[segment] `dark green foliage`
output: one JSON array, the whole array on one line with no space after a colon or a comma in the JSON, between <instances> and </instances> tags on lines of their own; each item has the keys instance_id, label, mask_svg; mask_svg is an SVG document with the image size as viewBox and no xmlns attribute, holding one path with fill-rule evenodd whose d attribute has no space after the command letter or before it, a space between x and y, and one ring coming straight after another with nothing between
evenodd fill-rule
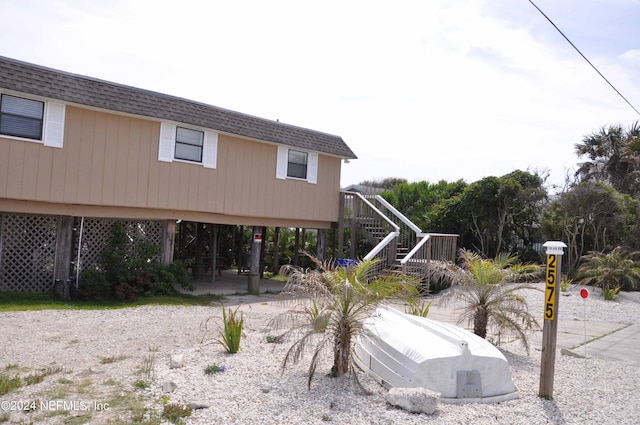
<instances>
[{"instance_id":1,"label":"dark green foliage","mask_svg":"<svg viewBox=\"0 0 640 425\"><path fill-rule=\"evenodd\" d=\"M461 180L451 183L443 180L435 184L431 184L425 181L413 183L402 182L393 187L392 191L383 193L383 197L387 200L419 227L434 232L440 232L445 229L438 228L436 213L440 204L446 200L460 193L468 186Z\"/></svg>"},{"instance_id":2,"label":"dark green foliage","mask_svg":"<svg viewBox=\"0 0 640 425\"><path fill-rule=\"evenodd\" d=\"M189 275L186 262L177 261L168 265L163 264L157 259L160 253L159 247L143 240L137 240L132 245L121 223L115 222L112 228L112 235L103 252L100 266L83 271L80 278L78 291L80 298L94 300L107 300L111 299L132 301L141 296L166 295L176 294L172 284L179 283L185 288L189 287Z\"/></svg>"},{"instance_id":3,"label":"dark green foliage","mask_svg":"<svg viewBox=\"0 0 640 425\"><path fill-rule=\"evenodd\" d=\"M640 202L616 191L614 188L603 183L584 181L574 186L566 192L559 195L557 199L548 205L543 214L542 227L544 233L549 240L561 240L568 244L565 263L569 272L575 271L579 265L582 257L589 251L608 251L619 245L628 247L633 250L640 248Z\"/></svg>"},{"instance_id":4,"label":"dark green foliage","mask_svg":"<svg viewBox=\"0 0 640 425\"><path fill-rule=\"evenodd\" d=\"M473 248L490 257L501 251L515 252L525 261L538 261L537 255L532 248L534 243L540 240L539 228L540 214L547 193L543 186L545 177L538 174L517 170L500 177L487 177L468 185L462 179L452 183L444 181L433 184L424 181L413 183L400 183L381 195L425 232L459 234L458 246Z\"/></svg>"},{"instance_id":5,"label":"dark green foliage","mask_svg":"<svg viewBox=\"0 0 640 425\"><path fill-rule=\"evenodd\" d=\"M581 177L584 181L605 182L609 184L618 191L637 198L640 194L640 122L636 121L626 130L619 124L604 126L597 132L592 133L584 137L581 143L575 144L575 151L578 157L587 156L587 161L580 163L576 175Z\"/></svg>"},{"instance_id":6,"label":"dark green foliage","mask_svg":"<svg viewBox=\"0 0 640 425\"><path fill-rule=\"evenodd\" d=\"M613 299L620 289L629 290L640 290L640 263L634 259L640 258L640 252L627 252L620 247L619 246L607 253L601 252L590 252L582 258L582 262L576 275L576 279L579 283L597 286L602 288L605 299Z\"/></svg>"}]
</instances>

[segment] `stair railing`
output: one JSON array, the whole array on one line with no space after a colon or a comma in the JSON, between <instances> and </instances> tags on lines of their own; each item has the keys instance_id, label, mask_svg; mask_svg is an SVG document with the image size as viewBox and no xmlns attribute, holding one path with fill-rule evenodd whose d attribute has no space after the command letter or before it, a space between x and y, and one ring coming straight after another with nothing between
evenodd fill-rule
<instances>
[{"instance_id":1,"label":"stair railing","mask_svg":"<svg viewBox=\"0 0 640 425\"><path fill-rule=\"evenodd\" d=\"M428 290L433 270L432 263L435 261L454 261L456 257L457 235L453 234L446 234L433 233L425 235L411 251L400 261L401 269L403 273L421 277L426 290Z\"/></svg>"},{"instance_id":2,"label":"stair railing","mask_svg":"<svg viewBox=\"0 0 640 425\"><path fill-rule=\"evenodd\" d=\"M400 232L398 240L397 260L404 258L410 251L425 235L419 227L403 214L399 211L385 199L379 195L375 195L373 199L375 203L384 214L400 227Z\"/></svg>"},{"instance_id":3,"label":"stair railing","mask_svg":"<svg viewBox=\"0 0 640 425\"><path fill-rule=\"evenodd\" d=\"M377 242L373 249L363 258L369 260L376 258L380 259L377 272L382 272L389 264L395 256L395 241L400 233L400 228L388 217L383 213L367 199L359 193L355 192L343 192L349 197L345 201L350 209L351 219L355 221L360 229L372 233L374 229L382 233L380 234L371 234L373 240Z\"/></svg>"},{"instance_id":4,"label":"stair railing","mask_svg":"<svg viewBox=\"0 0 640 425\"><path fill-rule=\"evenodd\" d=\"M377 258L381 260L378 267L380 274L395 261L399 261L401 271L406 274L410 274L421 279L428 288L432 271L431 265L432 261L454 261L456 257L456 246L458 234L425 233L392 205L379 195L369 196L364 196L356 192L342 192L346 195L345 202L346 211L345 216L359 223L360 229L367 231L369 226L380 230L385 229L386 236L381 239L377 236L372 238L380 241L363 259L370 259ZM363 224L367 220L372 220L373 215L377 217L375 223L367 225Z\"/></svg>"}]
</instances>

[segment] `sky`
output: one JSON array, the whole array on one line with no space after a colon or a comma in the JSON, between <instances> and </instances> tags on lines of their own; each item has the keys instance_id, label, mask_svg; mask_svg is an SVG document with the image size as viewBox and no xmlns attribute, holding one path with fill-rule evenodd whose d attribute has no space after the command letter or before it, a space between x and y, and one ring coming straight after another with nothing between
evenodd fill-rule
<instances>
[{"instance_id":1,"label":"sky","mask_svg":"<svg viewBox=\"0 0 640 425\"><path fill-rule=\"evenodd\" d=\"M310 1L292 0L174 0L0 0L0 55L74 73L177 96L265 118L341 136L358 157L342 166L341 186L390 177L429 182L465 180L468 184L488 176L501 176L518 169L548 175L549 190L561 187L580 161L573 148L585 136L611 124L632 125L640 116L618 95L527 0L395 0L337 0ZM632 105L640 111L640 0L533 0Z\"/></svg>"}]
</instances>

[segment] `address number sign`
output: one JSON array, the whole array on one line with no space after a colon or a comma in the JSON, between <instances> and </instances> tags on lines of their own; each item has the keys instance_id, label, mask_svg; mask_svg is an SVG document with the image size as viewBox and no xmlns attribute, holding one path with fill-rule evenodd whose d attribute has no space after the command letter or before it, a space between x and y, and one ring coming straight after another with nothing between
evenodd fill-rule
<instances>
[{"instance_id":1,"label":"address number sign","mask_svg":"<svg viewBox=\"0 0 640 425\"><path fill-rule=\"evenodd\" d=\"M555 320L556 310L556 300L557 278L557 254L549 254L547 257L546 282L545 301L544 320Z\"/></svg>"}]
</instances>

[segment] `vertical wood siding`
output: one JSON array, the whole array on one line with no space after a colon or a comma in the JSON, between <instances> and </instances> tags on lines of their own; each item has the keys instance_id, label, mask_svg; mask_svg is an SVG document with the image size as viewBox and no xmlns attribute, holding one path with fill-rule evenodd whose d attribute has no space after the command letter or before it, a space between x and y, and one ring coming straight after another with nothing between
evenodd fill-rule
<instances>
[{"instance_id":1,"label":"vertical wood siding","mask_svg":"<svg viewBox=\"0 0 640 425\"><path fill-rule=\"evenodd\" d=\"M174 212L193 211L250 217L262 217L326 221L332 222L338 220L338 206L341 162L339 158L319 154L318 184L310 184L303 181L275 179L277 146L219 134L217 169L208 169L200 165L176 161L170 163L157 161L160 124L153 121L67 106L63 149L46 147L41 144L0 137L0 198L72 204L162 209Z\"/></svg>"}]
</instances>

